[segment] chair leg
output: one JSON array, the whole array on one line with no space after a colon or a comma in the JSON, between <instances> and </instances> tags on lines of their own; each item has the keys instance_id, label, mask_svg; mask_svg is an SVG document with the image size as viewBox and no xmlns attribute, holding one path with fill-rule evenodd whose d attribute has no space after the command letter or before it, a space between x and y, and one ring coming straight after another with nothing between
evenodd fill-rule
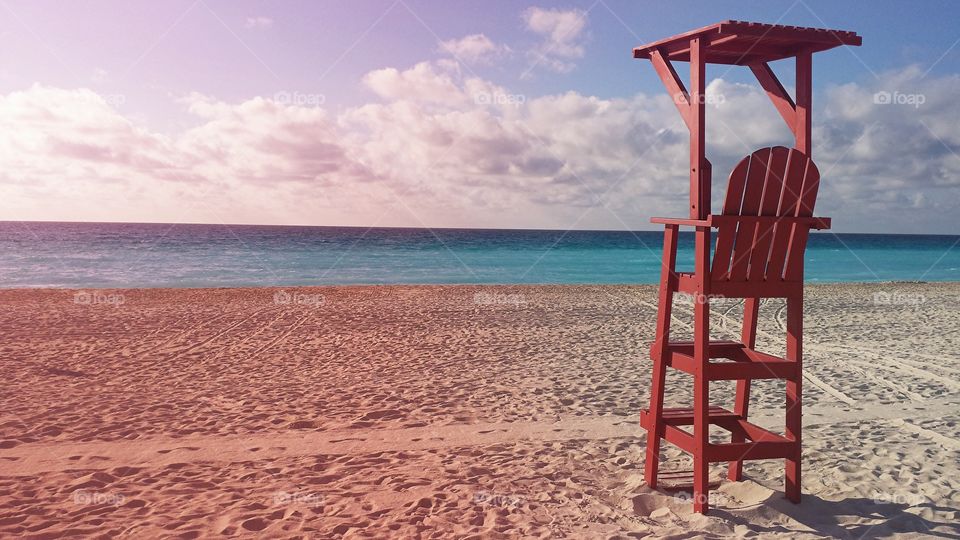
<instances>
[{"instance_id":1,"label":"chair leg","mask_svg":"<svg viewBox=\"0 0 960 540\"><path fill-rule=\"evenodd\" d=\"M786 359L798 363L795 378L786 382L786 437L796 443L793 456L785 460L785 495L791 502L799 503L801 496L801 440L802 418L802 353L803 299L801 293L787 300L787 326Z\"/></svg>"},{"instance_id":2,"label":"chair leg","mask_svg":"<svg viewBox=\"0 0 960 540\"><path fill-rule=\"evenodd\" d=\"M647 443L644 476L647 485L654 490L657 486L657 478L659 466L659 455L661 443L661 437L664 427L662 417L663 393L666 371L666 364L658 357L653 363L653 382L651 390L650 416L652 423L647 434Z\"/></svg>"},{"instance_id":3,"label":"chair leg","mask_svg":"<svg viewBox=\"0 0 960 540\"><path fill-rule=\"evenodd\" d=\"M736 387L736 394L734 406L734 413L746 420L748 413L750 388L751 384L751 380L738 380ZM743 460L729 461L728 480L738 482L742 480ZM731 434L731 443L739 443L746 442L745 436L739 434Z\"/></svg>"},{"instance_id":4,"label":"chair leg","mask_svg":"<svg viewBox=\"0 0 960 540\"><path fill-rule=\"evenodd\" d=\"M745 303L742 330L742 342L749 348L755 348L756 334L759 310L759 298L746 298ZM749 397L751 385L751 380L737 380L734 412L742 418L747 419L749 406ZM728 479L732 481L742 481L743 460L729 461ZM746 442L742 435L734 434L731 438L731 442L736 443Z\"/></svg>"},{"instance_id":5,"label":"chair leg","mask_svg":"<svg viewBox=\"0 0 960 540\"><path fill-rule=\"evenodd\" d=\"M709 508L709 457L707 453L707 446L709 442L709 381L704 370L709 360L709 301L705 298L699 298L695 305L694 356L698 367L694 377L694 436L695 440L694 465L694 511L699 513L706 514Z\"/></svg>"},{"instance_id":6,"label":"chair leg","mask_svg":"<svg viewBox=\"0 0 960 540\"><path fill-rule=\"evenodd\" d=\"M654 344L651 349L651 357L653 361L653 378L651 389L649 415L652 420L648 430L644 480L650 488L656 488L659 465L659 454L664 425L662 416L666 370L665 356L668 348L676 276L674 274L678 233L678 227L668 225L665 230L661 279L659 293L658 317Z\"/></svg>"},{"instance_id":7,"label":"chair leg","mask_svg":"<svg viewBox=\"0 0 960 540\"><path fill-rule=\"evenodd\" d=\"M648 432L645 466L645 481L650 488L656 488L659 465L659 454L664 426L662 414L666 373L666 365L664 358L667 350L674 293L667 283L662 286L658 309L658 319L656 335L656 340L651 351L651 355L653 362L653 370L649 411L652 424Z\"/></svg>"}]
</instances>

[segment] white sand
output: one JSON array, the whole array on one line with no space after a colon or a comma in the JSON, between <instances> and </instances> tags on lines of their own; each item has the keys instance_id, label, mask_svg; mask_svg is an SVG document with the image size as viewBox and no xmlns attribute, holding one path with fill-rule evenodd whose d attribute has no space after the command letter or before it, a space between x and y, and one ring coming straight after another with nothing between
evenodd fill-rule
<instances>
[{"instance_id":1,"label":"white sand","mask_svg":"<svg viewBox=\"0 0 960 540\"><path fill-rule=\"evenodd\" d=\"M290 289L275 302L276 289L102 291L77 303L74 291L0 291L0 362L5 383L0 395L0 537L73 534L194 537L221 534L324 537L512 537L761 536L819 537L960 536L960 284L815 286L807 289L803 502L795 506L782 498L782 462L747 462L744 483L726 482L724 466L716 465L711 474L718 484L710 516L693 515L688 492L651 491L642 485L645 434L637 424L637 413L649 400L650 364L647 353L656 315L653 287L358 287ZM752 412L759 424L774 428L782 425L783 382L755 382ZM760 349L782 354L783 302L771 301L761 309ZM736 302L724 301L714 308L715 338L737 336L740 312ZM675 372L668 377L668 405L685 406L692 394L689 377ZM682 484L691 461L666 444L664 470ZM729 407L733 383L711 385L715 402ZM681 339L692 310L678 303L674 328Z\"/></svg>"}]
</instances>

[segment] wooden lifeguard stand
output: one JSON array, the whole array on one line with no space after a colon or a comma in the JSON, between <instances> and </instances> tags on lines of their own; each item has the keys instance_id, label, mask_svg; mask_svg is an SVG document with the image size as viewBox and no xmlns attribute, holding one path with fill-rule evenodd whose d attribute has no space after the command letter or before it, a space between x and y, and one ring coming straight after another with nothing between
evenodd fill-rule
<instances>
[{"instance_id":1,"label":"wooden lifeguard stand","mask_svg":"<svg viewBox=\"0 0 960 540\"><path fill-rule=\"evenodd\" d=\"M650 408L641 411L641 425L648 431L645 478L650 488L656 488L661 438L694 456L694 510L705 514L708 509L708 475L710 462L729 462L729 480L740 481L743 460L785 458L785 492L789 501L800 501L803 257L809 230L830 228L830 219L812 217L820 175L811 157L812 54L843 45L860 46L862 39L854 32L732 21L725 21L633 49L633 57L650 60L667 89L690 132L690 194L688 219L654 218L650 221L666 226L656 334L651 350L653 369ZM731 173L722 213L711 214L711 166L705 155L705 67L707 63L749 66L795 137L793 150L781 146L757 150L742 160ZM750 385L752 379L786 379L786 427L781 436L747 421ZM780 358L755 350L759 300L766 297L787 299L786 358ZM745 298L741 341L710 341L709 299L717 297ZM692 408L664 409L665 368L669 367L693 374L694 396ZM669 341L673 297L678 291L694 295L694 341L688 342ZM678 272L675 267L679 226L695 227L695 263L693 272ZM709 403L710 380L737 380L733 412ZM769 66L769 62L793 57L796 61L796 99L791 98ZM731 431L731 443L713 443L709 437L710 423ZM685 61L690 63L690 89L686 88L670 62ZM712 229L717 228L717 240L711 264ZM693 433L682 428L693 425Z\"/></svg>"}]
</instances>

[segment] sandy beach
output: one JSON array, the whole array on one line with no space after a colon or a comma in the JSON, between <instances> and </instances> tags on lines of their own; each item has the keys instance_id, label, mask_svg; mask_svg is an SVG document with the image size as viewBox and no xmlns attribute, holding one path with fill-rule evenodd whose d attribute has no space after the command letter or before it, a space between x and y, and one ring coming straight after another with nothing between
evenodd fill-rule
<instances>
[{"instance_id":1,"label":"sandy beach","mask_svg":"<svg viewBox=\"0 0 960 540\"><path fill-rule=\"evenodd\" d=\"M806 311L803 504L794 506L782 498L782 462L747 462L744 483L726 482L724 466L712 467L717 486L710 516L695 515L683 485L691 463L678 449L666 444L663 469L680 489L651 491L643 483L645 433L638 425L638 411L648 403L656 290L650 286L413 286L232 289L0 290L0 366L0 536L119 535L134 537L234 535L329 538L557 538L705 537L740 536L823 537L960 536L960 284L822 285L807 287ZM781 427L783 388L779 381L755 382L751 414L761 426ZM760 349L777 355L783 352L784 313L782 301L768 301L761 306ZM719 300L712 316L721 338L739 335L739 302ZM667 406L685 406L692 395L690 380L674 372L668 377ZM682 335L690 321L691 306L679 301L674 326ZM729 407L733 385L714 384L714 402Z\"/></svg>"}]
</instances>

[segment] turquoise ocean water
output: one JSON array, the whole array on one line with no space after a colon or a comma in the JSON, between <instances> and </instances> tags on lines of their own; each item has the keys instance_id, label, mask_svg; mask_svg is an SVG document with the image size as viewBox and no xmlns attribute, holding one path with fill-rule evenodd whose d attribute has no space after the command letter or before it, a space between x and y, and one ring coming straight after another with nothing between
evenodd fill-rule
<instances>
[{"instance_id":1,"label":"turquoise ocean water","mask_svg":"<svg viewBox=\"0 0 960 540\"><path fill-rule=\"evenodd\" d=\"M428 229L269 226L0 222L0 287L171 287L282 286L331 284L524 283L595 284L655 283L659 275L662 232ZM960 236L813 233L807 251L807 282L891 281L960 281ZM692 268L692 233L681 236L679 267Z\"/></svg>"}]
</instances>

